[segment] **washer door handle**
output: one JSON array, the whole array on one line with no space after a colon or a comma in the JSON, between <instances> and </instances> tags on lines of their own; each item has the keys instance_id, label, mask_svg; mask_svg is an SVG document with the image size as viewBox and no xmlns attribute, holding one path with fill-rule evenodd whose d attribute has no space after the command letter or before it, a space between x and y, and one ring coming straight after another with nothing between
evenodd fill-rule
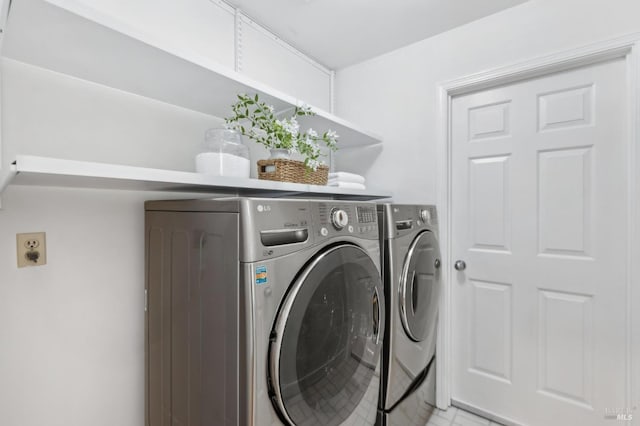
<instances>
[{"instance_id":1,"label":"washer door handle","mask_svg":"<svg viewBox=\"0 0 640 426\"><path fill-rule=\"evenodd\" d=\"M454 268L458 271L463 271L466 269L466 265L465 261L461 260L457 260L454 264Z\"/></svg>"},{"instance_id":2,"label":"washer door handle","mask_svg":"<svg viewBox=\"0 0 640 426\"><path fill-rule=\"evenodd\" d=\"M418 291L419 293L418 284L419 284L417 280L416 279L416 271L415 268L412 272L411 281L410 279L411 287L411 305L413 314L415 314L417 310L418 306Z\"/></svg>"},{"instance_id":3,"label":"washer door handle","mask_svg":"<svg viewBox=\"0 0 640 426\"><path fill-rule=\"evenodd\" d=\"M378 287L374 287L374 292L372 300L373 316L373 331L375 344L378 345L379 343L380 320L381 314L381 307L379 301Z\"/></svg>"}]
</instances>

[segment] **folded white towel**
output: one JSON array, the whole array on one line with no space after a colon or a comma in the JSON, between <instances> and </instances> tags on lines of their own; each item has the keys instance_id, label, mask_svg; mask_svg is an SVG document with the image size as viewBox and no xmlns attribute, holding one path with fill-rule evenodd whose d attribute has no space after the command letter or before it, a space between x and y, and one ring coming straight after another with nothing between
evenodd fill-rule
<instances>
[{"instance_id":1,"label":"folded white towel","mask_svg":"<svg viewBox=\"0 0 640 426\"><path fill-rule=\"evenodd\" d=\"M365 183L365 179L363 176L352 173L346 172L336 172L332 173L329 173L328 177L330 181L334 181L349 182L364 184Z\"/></svg>"},{"instance_id":2,"label":"folded white towel","mask_svg":"<svg viewBox=\"0 0 640 426\"><path fill-rule=\"evenodd\" d=\"M329 179L327 184L331 184L346 183L355 183L361 185L365 185L365 182L358 182L346 181L339 179Z\"/></svg>"},{"instance_id":3,"label":"folded white towel","mask_svg":"<svg viewBox=\"0 0 640 426\"><path fill-rule=\"evenodd\" d=\"M328 185L329 186L347 189L362 189L362 190L366 189L365 185L361 183L349 182L335 181L337 182L329 182Z\"/></svg>"}]
</instances>

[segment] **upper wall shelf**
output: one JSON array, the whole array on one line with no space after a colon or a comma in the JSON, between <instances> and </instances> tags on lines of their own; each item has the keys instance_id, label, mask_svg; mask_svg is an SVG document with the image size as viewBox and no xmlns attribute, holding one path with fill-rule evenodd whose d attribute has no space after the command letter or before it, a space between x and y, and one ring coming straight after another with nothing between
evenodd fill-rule
<instances>
[{"instance_id":1,"label":"upper wall shelf","mask_svg":"<svg viewBox=\"0 0 640 426\"><path fill-rule=\"evenodd\" d=\"M315 197L352 200L368 200L390 198L390 194L368 190L358 190L333 187L242 178L212 176L196 173L89 162L35 156L19 155L10 169L0 170L0 193L8 184L63 187L180 192L220 194L228 194L242 196L281 197Z\"/></svg>"},{"instance_id":2,"label":"upper wall shelf","mask_svg":"<svg viewBox=\"0 0 640 426\"><path fill-rule=\"evenodd\" d=\"M76 0L20 0L11 3L1 54L12 59L103 85L218 117L228 116L238 93L259 93L262 100L273 105L278 112L303 103L297 99L227 68L182 46L168 45L112 17L101 13ZM347 148L381 143L381 138L327 112L314 107L318 116L301 118L302 123L321 132L331 128L340 135L339 148Z\"/></svg>"}]
</instances>

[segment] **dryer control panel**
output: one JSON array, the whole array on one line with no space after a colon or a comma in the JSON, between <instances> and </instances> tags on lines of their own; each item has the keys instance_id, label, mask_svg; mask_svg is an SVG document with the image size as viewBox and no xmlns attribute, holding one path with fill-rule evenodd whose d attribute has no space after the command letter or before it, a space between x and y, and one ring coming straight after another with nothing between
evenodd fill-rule
<instances>
[{"instance_id":1,"label":"dryer control panel","mask_svg":"<svg viewBox=\"0 0 640 426\"><path fill-rule=\"evenodd\" d=\"M413 205L391 204L380 204L377 209L381 213L385 214L381 216L385 222L385 238L393 238L415 233L425 229L434 231L437 235L438 225L438 219L436 205Z\"/></svg>"}]
</instances>

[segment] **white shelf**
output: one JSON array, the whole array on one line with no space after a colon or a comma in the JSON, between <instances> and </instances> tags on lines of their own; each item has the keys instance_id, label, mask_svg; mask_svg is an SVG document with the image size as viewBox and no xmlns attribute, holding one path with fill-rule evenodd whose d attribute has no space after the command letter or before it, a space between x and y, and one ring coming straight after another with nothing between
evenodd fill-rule
<instances>
[{"instance_id":1,"label":"white shelf","mask_svg":"<svg viewBox=\"0 0 640 426\"><path fill-rule=\"evenodd\" d=\"M365 200L391 198L390 194L368 190L355 190L324 186L269 181L254 179L209 176L197 173L166 170L51 158L45 157L18 155L11 169L0 173L0 194L6 185L23 185L109 189L184 192L196 192L245 196L280 197L317 197L338 199Z\"/></svg>"},{"instance_id":2,"label":"white shelf","mask_svg":"<svg viewBox=\"0 0 640 426\"><path fill-rule=\"evenodd\" d=\"M121 90L219 117L228 116L238 93L259 93L262 100L273 105L278 112L303 103L297 99L220 65L214 61L180 46L170 46L115 19L74 0L20 0L11 3L1 54L8 58ZM301 118L301 124L322 132L330 128L340 135L338 145L340 149L381 143L381 138L331 114L314 107L318 116Z\"/></svg>"}]
</instances>

